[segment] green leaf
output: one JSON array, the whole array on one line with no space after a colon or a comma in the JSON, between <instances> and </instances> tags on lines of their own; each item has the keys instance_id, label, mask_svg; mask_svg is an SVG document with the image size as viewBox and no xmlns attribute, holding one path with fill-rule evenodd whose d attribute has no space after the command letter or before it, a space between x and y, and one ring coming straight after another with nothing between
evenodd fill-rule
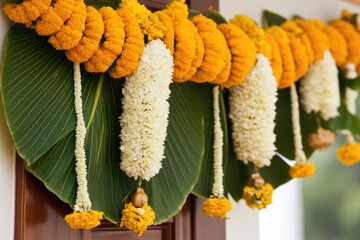
<instances>
[{"instance_id":1,"label":"green leaf","mask_svg":"<svg viewBox=\"0 0 360 240\"><path fill-rule=\"evenodd\" d=\"M20 0L0 0L0 2L9 3L20 3L24 1Z\"/></svg>"},{"instance_id":2,"label":"green leaf","mask_svg":"<svg viewBox=\"0 0 360 240\"><path fill-rule=\"evenodd\" d=\"M358 77L354 79L344 79L343 83L344 83L345 86L357 91L360 91L360 77Z\"/></svg>"},{"instance_id":3,"label":"green leaf","mask_svg":"<svg viewBox=\"0 0 360 240\"><path fill-rule=\"evenodd\" d=\"M354 134L360 136L360 118L357 116L353 115L347 111L346 107L342 105L339 110L339 115L337 118L330 121L330 124L334 130L342 130L346 129L350 131Z\"/></svg>"},{"instance_id":4,"label":"green leaf","mask_svg":"<svg viewBox=\"0 0 360 240\"><path fill-rule=\"evenodd\" d=\"M267 10L264 10L263 13L262 24L264 28L267 28L273 25L280 25L287 21L287 19L282 16L275 13L271 12Z\"/></svg>"},{"instance_id":5,"label":"green leaf","mask_svg":"<svg viewBox=\"0 0 360 240\"><path fill-rule=\"evenodd\" d=\"M188 10L189 14L188 18L191 18L199 14L201 14L198 10L192 9L190 9Z\"/></svg>"},{"instance_id":6,"label":"green leaf","mask_svg":"<svg viewBox=\"0 0 360 240\"><path fill-rule=\"evenodd\" d=\"M226 19L220 14L221 13L211 8L209 8L205 14L205 16L211 19L218 24L227 23Z\"/></svg>"},{"instance_id":7,"label":"green leaf","mask_svg":"<svg viewBox=\"0 0 360 240\"><path fill-rule=\"evenodd\" d=\"M15 24L9 32L4 54L2 73L2 94L6 119L19 154L26 160L28 170L44 182L47 188L65 202L73 205L75 200L76 186L74 164L74 140L75 118L73 102L73 67L61 51L55 51L47 42L46 38L37 36L35 32L22 25ZM152 205L156 212L156 223L164 222L179 211L197 181L204 153L205 135L205 118L208 114L203 107L206 102L211 100L207 86L193 83L171 84L170 110L168 132L165 144L165 157L162 170L148 182L143 184ZM86 149L90 197L93 203L93 208L103 211L111 221L119 221L124 198L136 185L135 181L128 178L119 168L120 157L119 148L119 127L118 118L121 113L121 88L124 81L111 79L107 74L90 74L82 70L83 110L87 128Z\"/></svg>"},{"instance_id":8,"label":"green leaf","mask_svg":"<svg viewBox=\"0 0 360 240\"><path fill-rule=\"evenodd\" d=\"M352 14L348 20L348 22L349 22L353 25L355 29L357 29L358 21L357 22L358 14Z\"/></svg>"},{"instance_id":9,"label":"green leaf","mask_svg":"<svg viewBox=\"0 0 360 240\"><path fill-rule=\"evenodd\" d=\"M84 1L87 6L92 6L98 9L104 6L109 6L113 8L113 9L117 9L119 4L122 1L120 0L86 0Z\"/></svg>"}]
</instances>

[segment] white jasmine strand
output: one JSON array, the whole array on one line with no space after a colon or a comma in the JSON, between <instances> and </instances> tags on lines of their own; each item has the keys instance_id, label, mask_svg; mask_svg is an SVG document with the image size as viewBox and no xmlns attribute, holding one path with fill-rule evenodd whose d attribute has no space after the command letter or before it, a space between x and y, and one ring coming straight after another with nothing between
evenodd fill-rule
<instances>
[{"instance_id":1,"label":"white jasmine strand","mask_svg":"<svg viewBox=\"0 0 360 240\"><path fill-rule=\"evenodd\" d=\"M219 95L219 86L215 86L213 89L213 97L214 119L214 143L213 148L214 154L213 152L214 162L214 181L212 191L213 196L220 198L224 198L223 177L223 163L222 165L223 159L223 132L221 126L220 116Z\"/></svg>"},{"instance_id":2,"label":"white jasmine strand","mask_svg":"<svg viewBox=\"0 0 360 240\"><path fill-rule=\"evenodd\" d=\"M276 81L272 73L272 69L268 60L263 54L257 54L257 63L241 85L230 88L229 104L230 106L229 115L232 125L232 135L234 151L238 159L244 161L245 163L252 162L258 167L269 166L272 158L275 154L276 149L275 144L276 137L274 133L275 124L274 120L276 115L277 87Z\"/></svg>"},{"instance_id":3,"label":"white jasmine strand","mask_svg":"<svg viewBox=\"0 0 360 240\"><path fill-rule=\"evenodd\" d=\"M74 211L89 211L91 208L91 203L88 191L87 172L86 160L85 145L86 130L85 123L83 115L83 109L81 83L81 79L80 64L76 62L74 64L74 101L76 117L75 142L75 157L76 165L75 169L77 176L77 182L78 186L77 190L76 203L74 207Z\"/></svg>"},{"instance_id":4,"label":"white jasmine strand","mask_svg":"<svg viewBox=\"0 0 360 240\"><path fill-rule=\"evenodd\" d=\"M153 40L145 46L143 54L139 62L138 67L134 73L126 78L125 84L122 91L123 93L122 106L123 112L120 118L121 133L120 134L121 143L120 147L121 155L121 159L120 168L130 177L139 178L148 180L159 172L161 168L161 163L164 156L164 143L166 138L169 112L169 106L168 99L170 95L170 91L169 86L172 80L173 64L173 59L169 51L161 40Z\"/></svg>"},{"instance_id":5,"label":"white jasmine strand","mask_svg":"<svg viewBox=\"0 0 360 240\"><path fill-rule=\"evenodd\" d=\"M312 112L319 113L324 120L328 120L335 117L339 115L338 108L340 105L340 99L338 74L338 70L336 66L336 63L331 54L328 50L324 52L324 58L316 62L310 66L308 71L300 82L300 100L304 108L305 112L309 113Z\"/></svg>"},{"instance_id":6,"label":"white jasmine strand","mask_svg":"<svg viewBox=\"0 0 360 240\"><path fill-rule=\"evenodd\" d=\"M295 161L299 163L305 163L307 159L305 154L303 150L302 137L301 133L300 120L299 108L297 91L296 88L295 84L290 85L291 104L292 124L293 130L295 149Z\"/></svg>"},{"instance_id":7,"label":"white jasmine strand","mask_svg":"<svg viewBox=\"0 0 360 240\"><path fill-rule=\"evenodd\" d=\"M358 96L358 92L348 87L346 87L345 90L345 105L348 112L354 115L356 115L356 100ZM349 63L345 65L345 77L348 79L345 81L350 81L358 76L356 69L356 66L353 64Z\"/></svg>"}]
</instances>

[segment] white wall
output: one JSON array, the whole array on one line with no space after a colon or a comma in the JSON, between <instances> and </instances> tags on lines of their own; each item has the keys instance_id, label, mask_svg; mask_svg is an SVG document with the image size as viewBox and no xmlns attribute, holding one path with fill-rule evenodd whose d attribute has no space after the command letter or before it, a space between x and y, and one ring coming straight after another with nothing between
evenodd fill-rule
<instances>
[{"instance_id":1,"label":"white wall","mask_svg":"<svg viewBox=\"0 0 360 240\"><path fill-rule=\"evenodd\" d=\"M273 203L265 210L259 211L247 209L241 201L239 204L233 204L234 208L229 215L232 218L226 222L226 228L227 240L303 240L303 222L301 187L301 182L298 180L294 180L281 187L274 192ZM236 14L245 14L249 16L257 22L261 27L262 17L262 10L268 10L277 13L287 18L291 18L293 15L297 14L305 18L318 18L324 21L328 21L339 17L342 9L347 9L353 12L360 12L360 7L353 4L338 0L246 0L219 0L220 13L228 20Z\"/></svg>"},{"instance_id":2,"label":"white wall","mask_svg":"<svg viewBox=\"0 0 360 240\"><path fill-rule=\"evenodd\" d=\"M14 239L14 223L15 201L15 149L4 118L2 101L0 99L0 188L1 192L0 203L0 211L1 215L0 220L0 240L9 240ZM0 15L0 56L2 56L4 41L8 30L10 26L10 23L2 13ZM0 3L0 6L2 10L3 3ZM0 64L1 66L1 59Z\"/></svg>"}]
</instances>

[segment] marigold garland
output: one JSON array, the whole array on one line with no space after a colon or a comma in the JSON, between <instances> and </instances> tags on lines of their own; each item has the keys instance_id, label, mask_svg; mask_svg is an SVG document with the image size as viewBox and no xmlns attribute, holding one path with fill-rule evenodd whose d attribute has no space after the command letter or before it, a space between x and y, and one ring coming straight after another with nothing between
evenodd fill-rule
<instances>
[{"instance_id":1,"label":"marigold garland","mask_svg":"<svg viewBox=\"0 0 360 240\"><path fill-rule=\"evenodd\" d=\"M75 47L68 50L65 53L67 57L70 61L82 63L90 59L92 55L96 52L100 45L100 41L102 38L104 31L104 25L103 20L101 15L94 7L88 6L87 8L87 12L85 25L85 29L82 37L79 42Z\"/></svg>"},{"instance_id":2,"label":"marigold garland","mask_svg":"<svg viewBox=\"0 0 360 240\"><path fill-rule=\"evenodd\" d=\"M160 171L162 164L161 162L164 157L164 142L166 138L168 121L169 107L168 99L170 95L170 91L169 86L171 82L171 77L173 69L172 57L169 51L161 40L157 39L152 41L145 46L144 50L139 62L138 68L134 71L132 75L126 77L125 85L122 90L123 95L122 104L123 111L119 119L121 128L120 136L121 142L120 148L121 156L121 160L120 167L129 177L140 178L148 181L152 177Z\"/></svg>"},{"instance_id":3,"label":"marigold garland","mask_svg":"<svg viewBox=\"0 0 360 240\"><path fill-rule=\"evenodd\" d=\"M271 65L273 72L273 74L277 82L278 85L279 83L283 72L283 68L280 50L278 45L274 38L267 32L265 32L265 37L267 41L271 46L272 50Z\"/></svg>"},{"instance_id":4,"label":"marigold garland","mask_svg":"<svg viewBox=\"0 0 360 240\"><path fill-rule=\"evenodd\" d=\"M258 53L262 53L264 55L271 61L272 52L271 51L271 45L267 42L265 38L265 34L263 29L257 26L256 22L247 16L245 15L235 15L231 20L230 18L230 23L234 24L243 30L250 38L254 43L257 49Z\"/></svg>"},{"instance_id":5,"label":"marigold garland","mask_svg":"<svg viewBox=\"0 0 360 240\"><path fill-rule=\"evenodd\" d=\"M122 10L127 10L135 14L137 20L144 35L147 35L149 41L153 39L162 38L164 37L164 26L157 16L147 9L145 5L141 4L136 0L122 0L120 4L119 3L119 8L124 9Z\"/></svg>"},{"instance_id":6,"label":"marigold garland","mask_svg":"<svg viewBox=\"0 0 360 240\"><path fill-rule=\"evenodd\" d=\"M145 232L148 227L154 224L155 214L155 213L149 205L146 202L142 208L137 208L132 205L132 203L127 203L129 204L125 204L125 206L123 210L122 211L122 216L120 224L120 227L125 227L136 233L139 237Z\"/></svg>"},{"instance_id":7,"label":"marigold garland","mask_svg":"<svg viewBox=\"0 0 360 240\"><path fill-rule=\"evenodd\" d=\"M280 89L286 88L293 84L295 80L296 76L294 59L289 44L289 40L287 36L285 31L281 28L277 26L273 26L265 30L269 33L269 34L273 36L273 37L277 43L278 44L281 55L282 60L283 72L279 82L278 87Z\"/></svg>"},{"instance_id":8,"label":"marigold garland","mask_svg":"<svg viewBox=\"0 0 360 240\"><path fill-rule=\"evenodd\" d=\"M342 34L346 41L348 53L347 60L346 58L345 64L347 63L351 63L357 65L360 61L360 37L355 28L350 23L343 20L335 20L330 23L333 26Z\"/></svg>"},{"instance_id":9,"label":"marigold garland","mask_svg":"<svg viewBox=\"0 0 360 240\"><path fill-rule=\"evenodd\" d=\"M247 186L245 186L243 190L243 194L242 198L246 201L247 206L251 208L257 208L260 210L266 208L266 206L272 203L272 198L273 190L274 190L271 184L267 183L266 183L260 188L253 187Z\"/></svg>"},{"instance_id":10,"label":"marigold garland","mask_svg":"<svg viewBox=\"0 0 360 240\"><path fill-rule=\"evenodd\" d=\"M227 47L225 38L222 34L217 28L217 26L215 22L201 14L200 14L190 19L194 24L198 30L199 34L202 39L204 44L205 50L203 61L201 65L197 70L195 74L191 79L192 81L200 83L203 82L210 82L216 79L216 78L225 66L226 52Z\"/></svg>"},{"instance_id":11,"label":"marigold garland","mask_svg":"<svg viewBox=\"0 0 360 240\"><path fill-rule=\"evenodd\" d=\"M104 37L105 39L101 46L100 46L89 60L84 63L85 68L89 72L104 72L108 70L118 56L121 54L125 38L124 25L120 17L115 10L110 7L103 7L98 11L101 13L104 24Z\"/></svg>"},{"instance_id":12,"label":"marigold garland","mask_svg":"<svg viewBox=\"0 0 360 240\"><path fill-rule=\"evenodd\" d=\"M135 70L137 68L140 57L143 51L144 45L144 36L136 20L135 16L132 12L125 10L120 9L116 11L121 18L124 24L125 36L125 40L122 52L120 56L116 61L116 65L113 69L109 70L110 76L117 79L132 74Z\"/></svg>"},{"instance_id":13,"label":"marigold garland","mask_svg":"<svg viewBox=\"0 0 360 240\"><path fill-rule=\"evenodd\" d=\"M327 36L329 40L329 49L338 66L343 66L347 58L348 54L347 44L345 39L341 33L336 28L331 25L326 25L323 29L324 32Z\"/></svg>"},{"instance_id":14,"label":"marigold garland","mask_svg":"<svg viewBox=\"0 0 360 240\"><path fill-rule=\"evenodd\" d=\"M210 217L219 217L223 219L227 219L226 213L230 211L232 209L232 205L230 201L226 198L209 198L204 201L202 211L203 214Z\"/></svg>"},{"instance_id":15,"label":"marigold garland","mask_svg":"<svg viewBox=\"0 0 360 240\"><path fill-rule=\"evenodd\" d=\"M232 58L231 53L228 47L227 49L226 47L225 52L225 65L223 69L221 71L217 76L215 80L210 83L213 84L222 84L228 81L230 75L231 67L231 62Z\"/></svg>"},{"instance_id":16,"label":"marigold garland","mask_svg":"<svg viewBox=\"0 0 360 240\"><path fill-rule=\"evenodd\" d=\"M51 4L51 0L30 0L26 1L23 1L23 2L19 4L13 3L5 3L3 7L3 10L5 14L9 17L9 19L15 22L26 24L28 24L38 19L40 16L42 14L49 8Z\"/></svg>"},{"instance_id":17,"label":"marigold garland","mask_svg":"<svg viewBox=\"0 0 360 240\"><path fill-rule=\"evenodd\" d=\"M98 211L90 210L92 211L74 212L71 214L66 215L64 219L71 229L80 229L89 230L96 227L100 225L101 221L103 218L103 213Z\"/></svg>"},{"instance_id":18,"label":"marigold garland","mask_svg":"<svg viewBox=\"0 0 360 240\"><path fill-rule=\"evenodd\" d=\"M313 176L316 170L316 168L314 164L309 162L304 162L306 163L297 163L292 167L290 167L289 174L292 178L300 178L309 177Z\"/></svg>"},{"instance_id":19,"label":"marigold garland","mask_svg":"<svg viewBox=\"0 0 360 240\"><path fill-rule=\"evenodd\" d=\"M164 11L158 11L154 14L157 15L160 21L163 23L164 27L164 36L162 40L166 46L170 51L171 55L175 54L174 53L174 49L175 35L174 25L171 17L167 15Z\"/></svg>"},{"instance_id":20,"label":"marigold garland","mask_svg":"<svg viewBox=\"0 0 360 240\"><path fill-rule=\"evenodd\" d=\"M65 22L69 19L74 9L75 4L75 0L58 0L43 13L37 20L33 27L31 23L27 26L35 28L35 30L39 35L46 36L54 34L60 30Z\"/></svg>"},{"instance_id":21,"label":"marigold garland","mask_svg":"<svg viewBox=\"0 0 360 240\"><path fill-rule=\"evenodd\" d=\"M274 122L276 113L275 110L275 104L277 100L277 94L276 81L272 73L270 63L266 57L261 54L257 54L257 62L253 69L242 84L230 88L229 105L229 116L232 126L232 134L233 146L237 159L245 163L252 162L258 167L269 166L276 150L275 143L276 137L274 133L275 124Z\"/></svg>"},{"instance_id":22,"label":"marigold garland","mask_svg":"<svg viewBox=\"0 0 360 240\"><path fill-rule=\"evenodd\" d=\"M247 34L235 25L231 23L226 23L218 25L218 29L222 32L227 42L228 48L230 49L232 58L231 61L231 66L230 75L228 81L223 84L223 86L228 88L242 83L243 81L250 72L256 61L256 48L254 44ZM241 44L238 43L241 42Z\"/></svg>"},{"instance_id":23,"label":"marigold garland","mask_svg":"<svg viewBox=\"0 0 360 240\"><path fill-rule=\"evenodd\" d=\"M86 6L83 0L75 0L75 4L74 9L72 14L63 27L57 32L54 35L50 36L48 42L57 50L67 50L72 48L76 46L79 42L82 37L85 27L86 16L87 16Z\"/></svg>"},{"instance_id":24,"label":"marigold garland","mask_svg":"<svg viewBox=\"0 0 360 240\"><path fill-rule=\"evenodd\" d=\"M350 166L360 161L360 143L358 142L350 142L352 143L347 143L340 147L336 152L337 157L340 162L348 166Z\"/></svg>"}]
</instances>

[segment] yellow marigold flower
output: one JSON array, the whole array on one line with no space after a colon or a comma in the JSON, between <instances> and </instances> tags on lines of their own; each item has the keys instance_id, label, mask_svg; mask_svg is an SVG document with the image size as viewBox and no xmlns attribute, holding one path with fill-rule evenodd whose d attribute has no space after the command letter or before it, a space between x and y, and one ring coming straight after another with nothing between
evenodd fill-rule
<instances>
[{"instance_id":1,"label":"yellow marigold flower","mask_svg":"<svg viewBox=\"0 0 360 240\"><path fill-rule=\"evenodd\" d=\"M341 33L334 27L330 25L326 25L323 29L324 32L327 36L329 40L329 49L338 66L342 66L344 65L347 58L348 54L347 44L345 39Z\"/></svg>"},{"instance_id":2,"label":"yellow marigold flower","mask_svg":"<svg viewBox=\"0 0 360 240\"><path fill-rule=\"evenodd\" d=\"M119 78L130 75L134 72L138 65L139 60L144 48L144 35L143 35L139 25L136 20L135 16L131 11L120 9L116 11L121 18L125 26L125 41L121 55L116 61L116 65L115 68L109 71L110 76L114 78Z\"/></svg>"},{"instance_id":3,"label":"yellow marigold flower","mask_svg":"<svg viewBox=\"0 0 360 240\"><path fill-rule=\"evenodd\" d=\"M5 13L9 18L11 21L19 23L28 24L38 19L42 13L43 14L50 6L51 2L51 0L30 0L26 1L23 1L23 2L19 4L13 3L5 3L3 9Z\"/></svg>"},{"instance_id":4,"label":"yellow marigold flower","mask_svg":"<svg viewBox=\"0 0 360 240\"><path fill-rule=\"evenodd\" d=\"M278 26L273 26L265 30L272 36L277 43L279 47L280 52L282 61L283 71L278 87L280 89L286 88L290 86L295 82L296 76L295 64L291 49L289 44L289 40L284 30Z\"/></svg>"},{"instance_id":5,"label":"yellow marigold flower","mask_svg":"<svg viewBox=\"0 0 360 240\"><path fill-rule=\"evenodd\" d=\"M346 41L347 45L348 55L345 64L348 63L352 63L356 65L360 62L360 37L358 33L351 23L342 20L335 20L330 23L333 26L342 34Z\"/></svg>"},{"instance_id":6,"label":"yellow marigold flower","mask_svg":"<svg viewBox=\"0 0 360 240\"><path fill-rule=\"evenodd\" d=\"M202 211L203 214L210 217L219 217L225 219L227 219L226 213L230 211L232 209L232 205L230 201L227 198L223 197L225 198L209 198L204 201Z\"/></svg>"},{"instance_id":7,"label":"yellow marigold flower","mask_svg":"<svg viewBox=\"0 0 360 240\"><path fill-rule=\"evenodd\" d=\"M306 34L301 34L299 37L306 50L307 56L309 63L310 64L314 63L315 59L313 50L311 44L311 43L309 39Z\"/></svg>"},{"instance_id":8,"label":"yellow marigold flower","mask_svg":"<svg viewBox=\"0 0 360 240\"><path fill-rule=\"evenodd\" d=\"M256 22L245 15L235 15L229 22L234 24L243 30L250 38L254 43L257 49L258 53L262 53L264 55L271 61L272 52L271 49L271 45L266 41L265 36L264 30L257 25Z\"/></svg>"},{"instance_id":9,"label":"yellow marigold flower","mask_svg":"<svg viewBox=\"0 0 360 240\"><path fill-rule=\"evenodd\" d=\"M104 219L103 218L103 212L95 211L96 210L92 210L90 211L74 212L65 216L65 220L71 229L80 229L89 230L96 227L100 225L100 220Z\"/></svg>"},{"instance_id":10,"label":"yellow marigold flower","mask_svg":"<svg viewBox=\"0 0 360 240\"><path fill-rule=\"evenodd\" d=\"M170 3L166 5L166 10L164 11L167 11L178 14L182 17L187 18L188 16L188 6L185 2L185 1L178 0L174 0L170 2Z\"/></svg>"},{"instance_id":11,"label":"yellow marigold flower","mask_svg":"<svg viewBox=\"0 0 360 240\"><path fill-rule=\"evenodd\" d=\"M137 208L132 205L132 203L127 203L129 204L125 204L125 206L123 210L122 211L122 216L121 220L120 227L124 226L129 229L135 233L140 237L148 227L148 226L153 225L155 217L155 213L150 206L146 203L144 204L143 208Z\"/></svg>"},{"instance_id":12,"label":"yellow marigold flower","mask_svg":"<svg viewBox=\"0 0 360 240\"><path fill-rule=\"evenodd\" d=\"M265 185L260 188L251 187L249 186L245 186L243 190L243 198L246 202L247 205L251 208L257 208L260 210L266 208L266 206L272 203L272 198L273 190L274 190L271 184L267 183L265 183Z\"/></svg>"},{"instance_id":13,"label":"yellow marigold flower","mask_svg":"<svg viewBox=\"0 0 360 240\"><path fill-rule=\"evenodd\" d=\"M153 40L151 39L163 38L164 34L164 26L160 20L159 20L158 16L154 14L143 5L141 4L136 0L122 0L119 6L123 9L131 12L135 14L137 20L142 30L143 34L148 36L149 41Z\"/></svg>"},{"instance_id":14,"label":"yellow marigold flower","mask_svg":"<svg viewBox=\"0 0 360 240\"><path fill-rule=\"evenodd\" d=\"M198 30L200 36L204 44L205 50L203 61L201 65L197 70L195 74L191 79L192 81L197 82L210 82L216 79L218 75L225 66L226 50L227 46L226 41L222 33L218 30L215 22L201 14L200 14L190 19L194 24Z\"/></svg>"},{"instance_id":15,"label":"yellow marigold flower","mask_svg":"<svg viewBox=\"0 0 360 240\"><path fill-rule=\"evenodd\" d=\"M164 27L164 37L162 40L168 49L170 50L172 56L174 53L174 47L175 35L173 22L171 18L166 13L162 11L155 12L155 14L156 15L157 15L160 21L163 23Z\"/></svg>"},{"instance_id":16,"label":"yellow marigold flower","mask_svg":"<svg viewBox=\"0 0 360 240\"><path fill-rule=\"evenodd\" d=\"M84 63L85 69L89 72L104 72L108 70L117 57L121 54L125 38L124 25L120 17L115 10L110 7L103 7L98 11L101 13L104 24L104 41L101 46L88 61Z\"/></svg>"},{"instance_id":17,"label":"yellow marigold flower","mask_svg":"<svg viewBox=\"0 0 360 240\"><path fill-rule=\"evenodd\" d=\"M341 16L342 21L343 20L347 20L351 17L352 13L348 10L344 9L343 11L342 9Z\"/></svg>"},{"instance_id":18,"label":"yellow marigold flower","mask_svg":"<svg viewBox=\"0 0 360 240\"><path fill-rule=\"evenodd\" d=\"M225 65L223 69L221 71L217 76L215 80L210 83L214 84L222 84L228 81L230 75L231 69L231 64L232 58L231 53L229 48L227 46L225 54Z\"/></svg>"},{"instance_id":19,"label":"yellow marigold flower","mask_svg":"<svg viewBox=\"0 0 360 240\"><path fill-rule=\"evenodd\" d=\"M44 36L51 35L55 33L61 29L65 21L67 21L70 17L71 16L74 9L75 4L75 0L58 0L44 12L36 22L35 26L34 27L37 33Z\"/></svg>"},{"instance_id":20,"label":"yellow marigold flower","mask_svg":"<svg viewBox=\"0 0 360 240\"><path fill-rule=\"evenodd\" d=\"M267 32L265 33L265 37L267 41L271 46L272 50L271 65L273 71L273 75L275 78L277 82L278 85L279 83L282 75L283 69L281 55L279 47L277 43L273 37Z\"/></svg>"},{"instance_id":21,"label":"yellow marigold flower","mask_svg":"<svg viewBox=\"0 0 360 240\"><path fill-rule=\"evenodd\" d=\"M77 62L81 63L86 61L90 59L91 57L100 46L100 41L104 33L104 25L103 20L100 13L92 6L87 6L87 12L85 26L85 30L81 39L75 47L68 50L65 53L68 59L73 62Z\"/></svg>"},{"instance_id":22,"label":"yellow marigold flower","mask_svg":"<svg viewBox=\"0 0 360 240\"><path fill-rule=\"evenodd\" d=\"M310 177L314 175L316 168L314 164L310 162L306 162L304 163L297 163L292 167L291 167L289 171L289 175L293 178L299 178Z\"/></svg>"},{"instance_id":23,"label":"yellow marigold flower","mask_svg":"<svg viewBox=\"0 0 360 240\"><path fill-rule=\"evenodd\" d=\"M65 25L57 32L54 35L50 36L48 42L57 50L67 50L72 48L76 46L79 42L82 37L83 33L85 29L85 24L87 12L85 3L81 0L75 0L74 10L71 16L67 21Z\"/></svg>"},{"instance_id":24,"label":"yellow marigold flower","mask_svg":"<svg viewBox=\"0 0 360 240\"><path fill-rule=\"evenodd\" d=\"M299 80L302 76L304 76L307 71L309 66L309 62L308 60L305 46L304 46L299 38L294 38L290 40L290 45L294 60L295 65L295 69L296 75L295 81Z\"/></svg>"},{"instance_id":25,"label":"yellow marigold flower","mask_svg":"<svg viewBox=\"0 0 360 240\"><path fill-rule=\"evenodd\" d=\"M358 142L351 142L353 143L348 143L340 147L336 152L337 157L340 162L348 166L352 165L360 161L360 143Z\"/></svg>"},{"instance_id":26,"label":"yellow marigold flower","mask_svg":"<svg viewBox=\"0 0 360 240\"><path fill-rule=\"evenodd\" d=\"M227 42L228 48L230 49L232 57L230 75L227 82L224 83L223 86L228 88L242 83L245 78L250 72L256 61L256 48L254 44L247 34L239 28L233 24L224 23L217 26L224 36Z\"/></svg>"},{"instance_id":27,"label":"yellow marigold flower","mask_svg":"<svg viewBox=\"0 0 360 240\"><path fill-rule=\"evenodd\" d=\"M297 19L299 20L295 20L297 25L302 29L309 39L314 53L314 59L315 61L320 60L323 58L327 45L326 40L325 42L326 37L322 32L315 24L313 21L309 21L303 20Z\"/></svg>"},{"instance_id":28,"label":"yellow marigold flower","mask_svg":"<svg viewBox=\"0 0 360 240\"><path fill-rule=\"evenodd\" d=\"M182 82L185 81L190 80L192 76L196 73L197 70L201 65L202 64L205 52L205 49L203 41L198 32L197 28L191 23L190 25L192 30L195 37L195 55L191 63L190 70L178 81Z\"/></svg>"}]
</instances>

